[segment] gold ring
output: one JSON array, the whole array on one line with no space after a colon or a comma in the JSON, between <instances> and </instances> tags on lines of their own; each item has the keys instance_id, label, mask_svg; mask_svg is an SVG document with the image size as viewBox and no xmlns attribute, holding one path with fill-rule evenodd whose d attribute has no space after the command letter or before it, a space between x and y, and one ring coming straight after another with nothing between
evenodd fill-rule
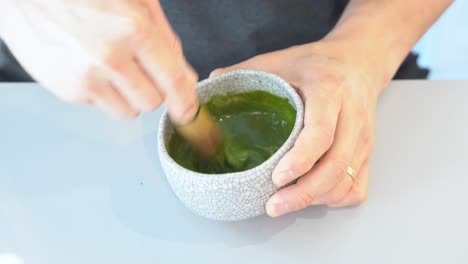
<instances>
[{"instance_id":1,"label":"gold ring","mask_svg":"<svg viewBox=\"0 0 468 264\"><path fill-rule=\"evenodd\" d=\"M352 169L349 165L346 171L347 173L351 178L354 183L356 178L356 173L353 168Z\"/></svg>"}]
</instances>

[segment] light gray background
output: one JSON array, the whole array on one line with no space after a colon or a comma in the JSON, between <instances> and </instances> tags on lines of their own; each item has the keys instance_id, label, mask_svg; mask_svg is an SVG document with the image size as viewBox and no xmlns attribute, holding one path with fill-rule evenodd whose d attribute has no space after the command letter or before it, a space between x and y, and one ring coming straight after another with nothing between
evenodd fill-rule
<instances>
[{"instance_id":1,"label":"light gray background","mask_svg":"<svg viewBox=\"0 0 468 264\"><path fill-rule=\"evenodd\" d=\"M13 254L27 263L48 264L79 263L381 263L468 263L468 209L467 205L468 167L468 82L394 82L383 95L379 103L375 153L372 160L369 201L361 207L344 209L313 208L278 219L262 217L240 223L219 223L197 217L181 206L172 193L162 175L156 151L156 126L160 112L149 114L133 122L111 121L97 110L63 104L36 85L0 84L0 255Z\"/></svg>"}]
</instances>

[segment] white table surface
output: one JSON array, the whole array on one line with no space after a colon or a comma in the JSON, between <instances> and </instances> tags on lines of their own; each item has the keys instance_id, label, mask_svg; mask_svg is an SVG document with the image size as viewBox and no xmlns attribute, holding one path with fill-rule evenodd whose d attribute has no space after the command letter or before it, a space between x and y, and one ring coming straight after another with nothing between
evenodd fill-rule
<instances>
[{"instance_id":1,"label":"white table surface","mask_svg":"<svg viewBox=\"0 0 468 264\"><path fill-rule=\"evenodd\" d=\"M403 81L392 83L379 102L375 149L372 161L369 200L363 206L345 209L312 208L277 219L270 219L264 216L238 223L221 223L203 219L186 210L172 194L161 170L156 149L156 132L160 111L145 115L135 121L113 121L94 109L62 103L34 84L0 84L0 259L13 255L27 263L43 264L90 263L377 263L468 263L468 82L456 81L439 82Z\"/></svg>"}]
</instances>

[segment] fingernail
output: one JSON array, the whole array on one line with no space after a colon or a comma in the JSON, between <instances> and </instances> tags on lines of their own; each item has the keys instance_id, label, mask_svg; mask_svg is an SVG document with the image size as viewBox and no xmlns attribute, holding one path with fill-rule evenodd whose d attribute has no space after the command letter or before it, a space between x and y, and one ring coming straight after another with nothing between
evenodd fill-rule
<instances>
[{"instance_id":1,"label":"fingernail","mask_svg":"<svg viewBox=\"0 0 468 264\"><path fill-rule=\"evenodd\" d=\"M266 208L267 214L271 217L277 217L285 214L289 212L289 205L285 202L280 199L276 196L273 196L267 203Z\"/></svg>"},{"instance_id":2,"label":"fingernail","mask_svg":"<svg viewBox=\"0 0 468 264\"><path fill-rule=\"evenodd\" d=\"M292 171L283 171L273 175L272 179L274 183L277 187L281 187L285 185L290 182L293 177L293 175Z\"/></svg>"}]
</instances>

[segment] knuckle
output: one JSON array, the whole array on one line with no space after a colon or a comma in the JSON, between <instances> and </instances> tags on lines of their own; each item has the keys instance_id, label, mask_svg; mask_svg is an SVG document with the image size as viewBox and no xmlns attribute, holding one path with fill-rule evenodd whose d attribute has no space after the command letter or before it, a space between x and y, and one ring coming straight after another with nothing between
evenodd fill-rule
<instances>
[{"instance_id":1,"label":"knuckle","mask_svg":"<svg viewBox=\"0 0 468 264\"><path fill-rule=\"evenodd\" d=\"M358 107L358 110L357 108L355 116L358 122L364 126L367 124L368 124L368 117L369 113L367 109L364 107Z\"/></svg>"},{"instance_id":2,"label":"knuckle","mask_svg":"<svg viewBox=\"0 0 468 264\"><path fill-rule=\"evenodd\" d=\"M372 151L374 147L374 136L372 132L370 130L366 129L363 134L362 137L362 143L365 149L369 151Z\"/></svg>"},{"instance_id":3,"label":"knuckle","mask_svg":"<svg viewBox=\"0 0 468 264\"><path fill-rule=\"evenodd\" d=\"M337 91L341 90L343 86L344 86L346 81L346 77L342 74L334 72L334 73L327 72L319 75L318 80L323 86L325 90L329 93L335 94Z\"/></svg>"},{"instance_id":4,"label":"knuckle","mask_svg":"<svg viewBox=\"0 0 468 264\"><path fill-rule=\"evenodd\" d=\"M80 98L87 97L93 98L96 97L100 97L104 95L106 91L108 85L106 81L100 75L98 70L93 69L87 72L79 86L74 92L72 96Z\"/></svg>"},{"instance_id":5,"label":"knuckle","mask_svg":"<svg viewBox=\"0 0 468 264\"><path fill-rule=\"evenodd\" d=\"M67 101L71 101L76 100L81 97L89 96L93 94L94 90L97 90L96 84L92 82L87 82L82 85L72 93L68 93L65 97Z\"/></svg>"},{"instance_id":6,"label":"knuckle","mask_svg":"<svg viewBox=\"0 0 468 264\"><path fill-rule=\"evenodd\" d=\"M354 198L353 200L356 205L360 205L366 202L368 195L367 196L367 191L355 190L352 193L352 194Z\"/></svg>"},{"instance_id":7,"label":"knuckle","mask_svg":"<svg viewBox=\"0 0 468 264\"><path fill-rule=\"evenodd\" d=\"M132 31L131 32L131 36L134 40L140 47L144 47L144 45L148 44L153 36L151 31L147 25L141 21L136 19L133 23Z\"/></svg>"},{"instance_id":8,"label":"knuckle","mask_svg":"<svg viewBox=\"0 0 468 264\"><path fill-rule=\"evenodd\" d=\"M296 206L297 206L296 210L299 210L307 207L311 205L315 197L315 196L310 193L307 189L301 189L301 190L298 196L297 195Z\"/></svg>"},{"instance_id":9,"label":"knuckle","mask_svg":"<svg viewBox=\"0 0 468 264\"><path fill-rule=\"evenodd\" d=\"M96 83L91 83L86 85L82 88L83 90L81 91L85 94L91 95L93 97L100 97L104 95L104 91L101 86L100 86Z\"/></svg>"},{"instance_id":10,"label":"knuckle","mask_svg":"<svg viewBox=\"0 0 468 264\"><path fill-rule=\"evenodd\" d=\"M169 81L169 85L174 89L184 89L185 87L185 85L188 79L187 72L183 71L176 71L170 76Z\"/></svg>"},{"instance_id":11,"label":"knuckle","mask_svg":"<svg viewBox=\"0 0 468 264\"><path fill-rule=\"evenodd\" d=\"M138 40L141 43L145 44L149 42L150 42L151 36L152 38L150 30L148 30L148 28L140 23L136 23L135 25L134 32L135 36Z\"/></svg>"},{"instance_id":12,"label":"knuckle","mask_svg":"<svg viewBox=\"0 0 468 264\"><path fill-rule=\"evenodd\" d=\"M172 117L179 122L183 124L191 120L196 112L198 105L196 102L186 103L182 108L178 108L179 111L172 113Z\"/></svg>"},{"instance_id":13,"label":"knuckle","mask_svg":"<svg viewBox=\"0 0 468 264\"><path fill-rule=\"evenodd\" d=\"M324 142L324 144L328 147L329 147L333 144L334 138L334 128L332 126L322 127L322 131Z\"/></svg>"},{"instance_id":14,"label":"knuckle","mask_svg":"<svg viewBox=\"0 0 468 264\"><path fill-rule=\"evenodd\" d=\"M118 56L116 51L111 51L106 57L104 60L104 64L108 66L111 70L117 73L124 73L125 71L125 64L122 59Z\"/></svg>"},{"instance_id":15,"label":"knuckle","mask_svg":"<svg viewBox=\"0 0 468 264\"><path fill-rule=\"evenodd\" d=\"M314 161L310 155L305 154L297 158L297 161L292 164L291 170L294 172L300 172L304 173L310 169L314 164L315 161Z\"/></svg>"},{"instance_id":16,"label":"knuckle","mask_svg":"<svg viewBox=\"0 0 468 264\"><path fill-rule=\"evenodd\" d=\"M117 73L125 73L127 68L128 68L129 62L131 58L131 54L127 44L124 39L120 39L111 43L101 62L113 71Z\"/></svg>"},{"instance_id":17,"label":"knuckle","mask_svg":"<svg viewBox=\"0 0 468 264\"><path fill-rule=\"evenodd\" d=\"M169 77L168 83L171 88L177 90L190 88L191 90L192 86L196 83L197 76L193 71L189 70L175 70Z\"/></svg>"},{"instance_id":18,"label":"knuckle","mask_svg":"<svg viewBox=\"0 0 468 264\"><path fill-rule=\"evenodd\" d=\"M152 111L156 109L160 106L162 101L160 100L153 99L149 100L145 100L145 101L142 106L143 108L142 110L147 112Z\"/></svg>"},{"instance_id":19,"label":"knuckle","mask_svg":"<svg viewBox=\"0 0 468 264\"><path fill-rule=\"evenodd\" d=\"M80 81L75 90L75 94L78 93L85 94L89 91L90 87L91 86L95 86L97 82L98 79L96 77L96 71L93 69L89 70L88 71Z\"/></svg>"},{"instance_id":20,"label":"knuckle","mask_svg":"<svg viewBox=\"0 0 468 264\"><path fill-rule=\"evenodd\" d=\"M138 103L140 110L145 111L152 111L159 107L162 104L163 100L162 96L155 90L153 89L148 89L141 91L141 92L138 96Z\"/></svg>"},{"instance_id":21,"label":"knuckle","mask_svg":"<svg viewBox=\"0 0 468 264\"><path fill-rule=\"evenodd\" d=\"M330 171L330 175L331 179L335 182L338 182L344 178L347 174L348 163L343 159L338 157L331 157L329 161L330 167L331 167Z\"/></svg>"},{"instance_id":22,"label":"knuckle","mask_svg":"<svg viewBox=\"0 0 468 264\"><path fill-rule=\"evenodd\" d=\"M298 153L298 154L290 163L287 167L287 171L291 171L292 174L300 176L304 174L311 169L315 162L310 155L303 153L302 154Z\"/></svg>"},{"instance_id":23,"label":"knuckle","mask_svg":"<svg viewBox=\"0 0 468 264\"><path fill-rule=\"evenodd\" d=\"M327 148L331 146L334 140L335 132L335 127L329 123L327 122L320 122L313 126L316 131L317 135L317 136L323 143Z\"/></svg>"},{"instance_id":24,"label":"knuckle","mask_svg":"<svg viewBox=\"0 0 468 264\"><path fill-rule=\"evenodd\" d=\"M172 52L176 55L182 55L183 51L182 44L180 38L172 31L167 39L163 39L158 36L155 36L155 31L144 21L135 21L133 27L131 38L133 45L141 49L146 51L150 51L156 49L157 45L161 45L165 46Z\"/></svg>"},{"instance_id":25,"label":"knuckle","mask_svg":"<svg viewBox=\"0 0 468 264\"><path fill-rule=\"evenodd\" d=\"M342 193L334 192L333 192L329 194L329 203L332 204L336 204L342 201L342 200L344 196Z\"/></svg>"}]
</instances>

